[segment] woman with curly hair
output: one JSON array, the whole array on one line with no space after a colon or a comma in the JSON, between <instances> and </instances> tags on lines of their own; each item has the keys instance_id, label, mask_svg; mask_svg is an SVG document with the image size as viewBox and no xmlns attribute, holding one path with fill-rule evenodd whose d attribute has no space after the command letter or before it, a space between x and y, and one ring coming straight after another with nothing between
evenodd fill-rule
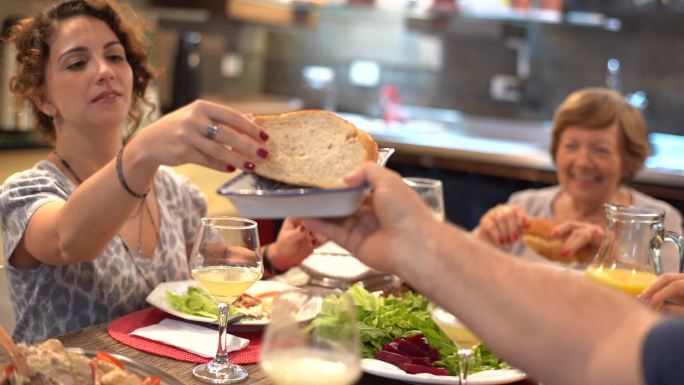
<instances>
[{"instance_id":1,"label":"woman with curly hair","mask_svg":"<svg viewBox=\"0 0 684 385\"><path fill-rule=\"evenodd\" d=\"M16 25L10 36L17 49L18 67L10 88L20 99L28 100L34 109L37 129L54 150L32 168L11 176L0 189L0 209L4 239L4 255L16 317L15 341L31 342L93 324L107 321L145 306L145 297L160 282L188 278L187 258L201 217L206 214L206 202L200 190L188 180L166 167L192 163L223 171L253 170L256 164L269 156L264 144L269 136L252 122L230 108L206 101L198 100L162 117L131 136L122 134L140 123L146 88L154 74L147 61L148 48L141 30L142 21L128 8L103 0L75 0L61 2ZM282 269L299 262L312 251L315 241L298 223L286 221L277 242L278 255L272 252L272 266Z\"/></svg>"}]
</instances>

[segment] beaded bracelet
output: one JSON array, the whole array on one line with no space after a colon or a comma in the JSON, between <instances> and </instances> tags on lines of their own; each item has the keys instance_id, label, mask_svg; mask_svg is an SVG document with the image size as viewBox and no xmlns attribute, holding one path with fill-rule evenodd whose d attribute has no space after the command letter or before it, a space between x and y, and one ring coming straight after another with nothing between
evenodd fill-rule
<instances>
[{"instance_id":1,"label":"beaded bracelet","mask_svg":"<svg viewBox=\"0 0 684 385\"><path fill-rule=\"evenodd\" d=\"M134 197L141 200L146 198L150 190L149 188L142 194L137 193L130 188L127 183L124 177L123 172L122 159L122 155L124 148L123 146L119 151L117 155L116 164L116 169L118 178L121 184L128 193Z\"/></svg>"}]
</instances>

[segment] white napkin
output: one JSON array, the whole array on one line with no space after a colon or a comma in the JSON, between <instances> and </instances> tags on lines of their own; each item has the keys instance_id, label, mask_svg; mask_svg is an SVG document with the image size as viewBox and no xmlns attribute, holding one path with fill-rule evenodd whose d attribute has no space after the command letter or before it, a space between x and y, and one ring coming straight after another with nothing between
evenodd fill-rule
<instances>
[{"instance_id":1,"label":"white napkin","mask_svg":"<svg viewBox=\"0 0 684 385\"><path fill-rule=\"evenodd\" d=\"M313 254L323 254L342 255L346 255L348 256L352 254L342 247L332 241L328 241L319 247L314 250Z\"/></svg>"},{"instance_id":2,"label":"white napkin","mask_svg":"<svg viewBox=\"0 0 684 385\"><path fill-rule=\"evenodd\" d=\"M362 279L368 276L379 274L377 271L369 267L354 257L347 251L338 245L332 242L328 242L315 250L309 257L302 261L301 266L303 270L310 274L320 276L340 279L354 281Z\"/></svg>"},{"instance_id":3,"label":"white napkin","mask_svg":"<svg viewBox=\"0 0 684 385\"><path fill-rule=\"evenodd\" d=\"M157 341L173 346L204 357L211 358L216 354L218 343L218 331L213 329L193 324L167 318L157 324L144 327L134 330L131 334ZM228 352L240 350L249 344L249 340L228 334L226 334L226 347Z\"/></svg>"}]
</instances>

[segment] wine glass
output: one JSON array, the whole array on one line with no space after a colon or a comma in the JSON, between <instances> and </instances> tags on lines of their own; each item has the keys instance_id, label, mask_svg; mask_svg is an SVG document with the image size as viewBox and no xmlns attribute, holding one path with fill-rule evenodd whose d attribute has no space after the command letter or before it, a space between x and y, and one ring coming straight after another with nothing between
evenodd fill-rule
<instances>
[{"instance_id":1,"label":"wine glass","mask_svg":"<svg viewBox=\"0 0 684 385\"><path fill-rule=\"evenodd\" d=\"M258 238L257 223L251 220L237 217L206 217L201 219L201 227L190 258L189 266L191 275L218 303L219 315L219 340L217 354L211 362L193 368L194 376L206 382L217 384L227 384L245 380L249 374L243 367L229 363L226 347L226 334L228 307L254 283L260 279L263 273L263 268Z\"/></svg>"},{"instance_id":2,"label":"wine glass","mask_svg":"<svg viewBox=\"0 0 684 385\"><path fill-rule=\"evenodd\" d=\"M318 384L347 385L355 383L361 375L358 328L356 321L356 309L350 296L341 292L318 289L286 291L276 298L271 320L265 331L260 356L260 364L266 374L277 385L314 385Z\"/></svg>"},{"instance_id":3,"label":"wine glass","mask_svg":"<svg viewBox=\"0 0 684 385\"><path fill-rule=\"evenodd\" d=\"M439 307L435 306L431 311L431 315L433 319L444 333L452 340L458 349L459 363L459 385L466 385L467 381L468 367L475 351L481 342L477 336L454 316L450 313Z\"/></svg>"},{"instance_id":4,"label":"wine glass","mask_svg":"<svg viewBox=\"0 0 684 385\"><path fill-rule=\"evenodd\" d=\"M415 191L416 191L423 201L432 211L434 216L440 221L445 221L445 214L443 190L442 181L437 179L414 177L406 177L402 179L408 185Z\"/></svg>"}]
</instances>

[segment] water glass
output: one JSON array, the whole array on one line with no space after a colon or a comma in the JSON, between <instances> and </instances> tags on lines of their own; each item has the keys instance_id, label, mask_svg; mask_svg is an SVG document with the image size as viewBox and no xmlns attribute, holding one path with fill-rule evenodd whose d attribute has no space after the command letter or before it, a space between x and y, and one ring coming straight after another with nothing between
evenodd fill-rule
<instances>
[{"instance_id":1,"label":"water glass","mask_svg":"<svg viewBox=\"0 0 684 385\"><path fill-rule=\"evenodd\" d=\"M437 179L414 177L406 177L402 179L408 185L415 191L416 191L423 201L432 211L434 216L440 221L445 221L445 214L443 190L442 181Z\"/></svg>"},{"instance_id":2,"label":"water glass","mask_svg":"<svg viewBox=\"0 0 684 385\"><path fill-rule=\"evenodd\" d=\"M361 374L358 328L356 320L356 309L350 296L341 292L319 289L286 291L276 298L271 320L264 333L260 358L260 365L271 380L277 385L350 385L356 383Z\"/></svg>"}]
</instances>

